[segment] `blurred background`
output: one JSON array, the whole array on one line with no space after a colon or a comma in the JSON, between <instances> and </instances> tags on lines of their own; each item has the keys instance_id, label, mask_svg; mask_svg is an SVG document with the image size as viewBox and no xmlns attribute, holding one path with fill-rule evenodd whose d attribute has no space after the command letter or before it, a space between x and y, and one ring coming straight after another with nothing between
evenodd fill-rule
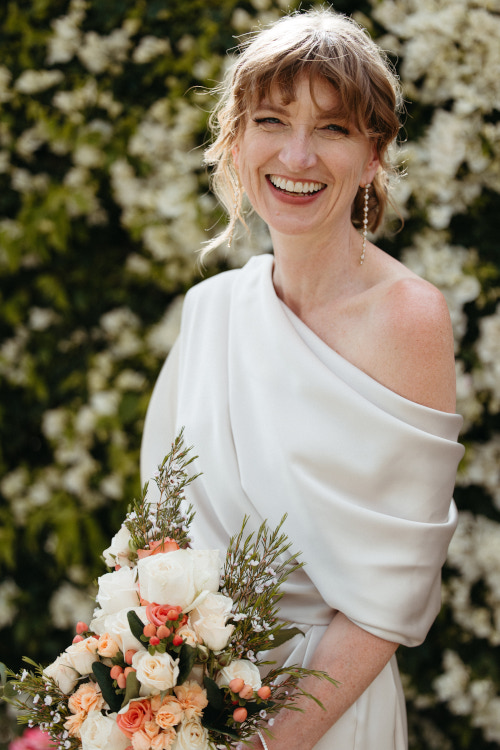
<instances>
[{"instance_id":1,"label":"blurred background","mask_svg":"<svg viewBox=\"0 0 500 750\"><path fill-rule=\"evenodd\" d=\"M154 381L177 333L183 294L203 277L243 264L250 255L271 250L267 232L253 221L251 238L242 232L231 250L211 254L202 273L196 250L221 227L222 216L208 189L202 158L213 85L220 79L239 36L298 7L299 3L273 0L3 0L0 15L0 661L17 671L23 655L48 664L69 644L77 620L87 620L93 610L94 580L105 571L100 555L119 526L129 502L140 493L138 459L144 415ZM332 7L357 18L389 54L404 84L407 114L396 153L404 174L394 187L404 226L393 215L376 242L441 289L448 301L456 337L458 410L464 417L462 440L466 447L455 494L461 517L444 573L442 612L424 646L398 651L408 703L411 750L490 750L500 747L500 305L500 0L333 0ZM5 750L20 732L11 711L0 703L0 749ZM302 0L303 10L315 4Z\"/></svg>"}]
</instances>

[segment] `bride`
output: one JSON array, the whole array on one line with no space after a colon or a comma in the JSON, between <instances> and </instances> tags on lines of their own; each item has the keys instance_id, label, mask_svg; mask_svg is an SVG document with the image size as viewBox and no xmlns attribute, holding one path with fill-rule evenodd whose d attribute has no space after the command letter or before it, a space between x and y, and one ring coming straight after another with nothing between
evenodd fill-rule
<instances>
[{"instance_id":1,"label":"bride","mask_svg":"<svg viewBox=\"0 0 500 750\"><path fill-rule=\"evenodd\" d=\"M256 529L265 518L273 525L287 512L285 531L306 565L287 585L281 608L284 618L297 624L305 635L277 649L279 661L327 670L340 686L314 682L303 686L321 700L325 710L308 702L305 713L283 711L273 724L269 750L403 750L407 747L405 707L395 656L398 645L415 646L423 641L440 607L440 572L457 519L452 494L457 465L464 451L456 442L462 420L455 412L455 379L452 330L446 304L440 292L367 240L367 232L380 226L388 198L388 148L398 133L398 83L379 49L353 21L325 9L287 16L254 36L241 51L224 84L214 119L217 132L205 158L214 168L214 189L230 215L228 227L211 245L229 241L247 200L269 227L274 253L254 257L243 269L223 273L192 288L185 299L181 333L156 383L147 416L142 449L143 480L150 478L182 425L199 458L195 469L203 474L190 488L189 497L195 508L194 544L223 550L246 514Z\"/></svg>"}]
</instances>

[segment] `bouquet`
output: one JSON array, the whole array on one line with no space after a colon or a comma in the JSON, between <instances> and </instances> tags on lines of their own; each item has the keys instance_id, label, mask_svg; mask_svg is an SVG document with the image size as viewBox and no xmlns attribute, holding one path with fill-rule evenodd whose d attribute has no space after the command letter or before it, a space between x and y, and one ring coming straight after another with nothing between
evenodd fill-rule
<instances>
[{"instance_id":1,"label":"bouquet","mask_svg":"<svg viewBox=\"0 0 500 750\"><path fill-rule=\"evenodd\" d=\"M79 621L72 644L46 668L25 657L28 667L19 674L9 673L10 702L21 710L19 720L48 733L53 744L63 750L201 750L229 748L252 737L260 728L268 734L275 714L283 708L299 710L295 702L301 694L317 700L300 688L300 679L308 673L336 683L324 673L293 666L272 668L267 652L302 632L277 618L281 585L301 565L281 530L284 520L272 531L265 522L256 533L244 535L248 519L244 519L240 532L231 539L224 563L216 550L191 549L190 526L194 516L192 505L185 509L185 487L196 478L185 471L193 460L180 432L155 476L160 498L153 504L147 501L148 484L144 488L140 501L134 501L122 525L102 557L110 570L98 579L97 608L89 625ZM262 678L259 666L271 665Z\"/></svg>"}]
</instances>

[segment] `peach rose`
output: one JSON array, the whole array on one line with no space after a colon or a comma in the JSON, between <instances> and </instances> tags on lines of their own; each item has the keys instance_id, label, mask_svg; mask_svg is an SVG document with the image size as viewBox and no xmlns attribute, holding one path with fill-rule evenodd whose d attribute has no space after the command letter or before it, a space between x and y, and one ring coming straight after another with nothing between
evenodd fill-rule
<instances>
[{"instance_id":1,"label":"peach rose","mask_svg":"<svg viewBox=\"0 0 500 750\"><path fill-rule=\"evenodd\" d=\"M162 703L155 716L155 720L158 726L164 729L168 727L177 725L183 720L184 712L181 704L177 698L172 696L168 696L163 699Z\"/></svg>"},{"instance_id":2,"label":"peach rose","mask_svg":"<svg viewBox=\"0 0 500 750\"><path fill-rule=\"evenodd\" d=\"M64 726L70 736L80 738L80 731L81 727L87 716L87 714L84 710L80 712L72 715L65 721Z\"/></svg>"},{"instance_id":3,"label":"peach rose","mask_svg":"<svg viewBox=\"0 0 500 750\"><path fill-rule=\"evenodd\" d=\"M159 734L160 730L157 724L153 721L146 721L141 729L132 735L131 742L134 750L150 750L154 738Z\"/></svg>"},{"instance_id":4,"label":"peach rose","mask_svg":"<svg viewBox=\"0 0 500 750\"><path fill-rule=\"evenodd\" d=\"M78 714L83 711L86 714L94 710L101 710L104 706L105 702L101 693L99 686L92 682L81 684L78 688L70 697L68 701L68 707L73 714Z\"/></svg>"},{"instance_id":5,"label":"peach rose","mask_svg":"<svg viewBox=\"0 0 500 750\"><path fill-rule=\"evenodd\" d=\"M120 650L118 643L113 639L109 633L105 632L100 637L98 643L97 649L97 653L102 656L111 658L115 657Z\"/></svg>"},{"instance_id":6,"label":"peach rose","mask_svg":"<svg viewBox=\"0 0 500 750\"><path fill-rule=\"evenodd\" d=\"M153 714L150 701L145 698L140 700L134 700L130 701L127 707L118 714L116 722L121 731L129 737L131 737L144 727L145 723L153 720Z\"/></svg>"},{"instance_id":7,"label":"peach rose","mask_svg":"<svg viewBox=\"0 0 500 750\"><path fill-rule=\"evenodd\" d=\"M165 553L179 549L177 542L167 537L163 540L155 541L151 542L148 549L138 549L137 552L138 558L141 559L149 556L158 554Z\"/></svg>"},{"instance_id":8,"label":"peach rose","mask_svg":"<svg viewBox=\"0 0 500 750\"><path fill-rule=\"evenodd\" d=\"M175 687L174 692L185 714L186 718L190 719L194 716L201 716L204 708L208 705L207 695L205 689L200 686L196 681L187 681L180 685Z\"/></svg>"}]
</instances>

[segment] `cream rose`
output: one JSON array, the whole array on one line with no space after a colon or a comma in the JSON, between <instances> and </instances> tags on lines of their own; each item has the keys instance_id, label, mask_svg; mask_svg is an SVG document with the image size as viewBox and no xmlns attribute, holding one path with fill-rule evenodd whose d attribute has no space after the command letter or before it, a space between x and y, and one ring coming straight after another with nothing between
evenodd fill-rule
<instances>
[{"instance_id":1,"label":"cream rose","mask_svg":"<svg viewBox=\"0 0 500 750\"><path fill-rule=\"evenodd\" d=\"M139 651L133 655L132 662L132 666L137 672L136 676L142 686L141 695L148 695L152 693L157 693L174 687L179 673L178 659L174 660L168 653L156 653L152 655L147 651Z\"/></svg>"},{"instance_id":2,"label":"cream rose","mask_svg":"<svg viewBox=\"0 0 500 750\"><path fill-rule=\"evenodd\" d=\"M216 681L219 686L225 685L229 685L232 679L241 678L246 685L250 685L256 692L261 686L261 678L258 668L251 662L244 659L234 659L228 666L223 668L217 677Z\"/></svg>"},{"instance_id":3,"label":"cream rose","mask_svg":"<svg viewBox=\"0 0 500 750\"><path fill-rule=\"evenodd\" d=\"M89 637L67 647L64 653L66 661L81 675L86 675L92 673L92 666L94 662L98 660L97 650L98 640L94 637Z\"/></svg>"},{"instance_id":4,"label":"cream rose","mask_svg":"<svg viewBox=\"0 0 500 750\"><path fill-rule=\"evenodd\" d=\"M107 566L112 568L116 565L123 567L132 567L133 563L129 559L131 550L129 544L131 540L131 534L125 525L122 525L120 529L111 540L111 545L103 553L104 560Z\"/></svg>"},{"instance_id":5,"label":"cream rose","mask_svg":"<svg viewBox=\"0 0 500 750\"><path fill-rule=\"evenodd\" d=\"M198 606L193 609L190 614L190 623L199 639L210 649L215 651L219 651L225 648L234 629L234 625L226 625L226 622L231 613L233 603L230 598L218 593L209 593Z\"/></svg>"},{"instance_id":6,"label":"cream rose","mask_svg":"<svg viewBox=\"0 0 500 750\"><path fill-rule=\"evenodd\" d=\"M210 746L208 740L208 735L207 731L202 725L198 718L193 717L184 721L179 727L176 738L171 750L207 750Z\"/></svg>"},{"instance_id":7,"label":"cream rose","mask_svg":"<svg viewBox=\"0 0 500 750\"><path fill-rule=\"evenodd\" d=\"M100 615L90 623L90 630L95 633L101 636L105 633L109 633L118 644L121 651L125 654L129 649L140 650L144 650L145 646L132 635L128 621L127 612L134 611L145 625L149 622L146 613L146 607L128 607L120 611L109 615Z\"/></svg>"},{"instance_id":8,"label":"cream rose","mask_svg":"<svg viewBox=\"0 0 500 750\"><path fill-rule=\"evenodd\" d=\"M183 611L188 611L195 600L202 592L208 591L217 592L219 585L221 563L218 551L214 550L199 551L188 549L181 549L144 558L138 561L139 585L142 599L162 605L167 604L180 606Z\"/></svg>"},{"instance_id":9,"label":"cream rose","mask_svg":"<svg viewBox=\"0 0 500 750\"><path fill-rule=\"evenodd\" d=\"M135 569L124 567L116 571L105 574L97 579L99 588L96 600L99 605L105 614L112 614L126 608L133 608L139 605L138 585L135 579L136 577Z\"/></svg>"},{"instance_id":10,"label":"cream rose","mask_svg":"<svg viewBox=\"0 0 500 750\"><path fill-rule=\"evenodd\" d=\"M53 679L64 694L69 695L75 687L81 674L69 663L64 654L61 654L53 663L44 669L43 674L48 678Z\"/></svg>"},{"instance_id":11,"label":"cream rose","mask_svg":"<svg viewBox=\"0 0 500 750\"><path fill-rule=\"evenodd\" d=\"M125 734L121 732L116 723L116 714L111 714L107 716L103 716L99 711L93 711L87 716L80 729L80 734L82 750L109 750L110 747L114 750L124 750L130 745L130 740Z\"/></svg>"}]
</instances>

